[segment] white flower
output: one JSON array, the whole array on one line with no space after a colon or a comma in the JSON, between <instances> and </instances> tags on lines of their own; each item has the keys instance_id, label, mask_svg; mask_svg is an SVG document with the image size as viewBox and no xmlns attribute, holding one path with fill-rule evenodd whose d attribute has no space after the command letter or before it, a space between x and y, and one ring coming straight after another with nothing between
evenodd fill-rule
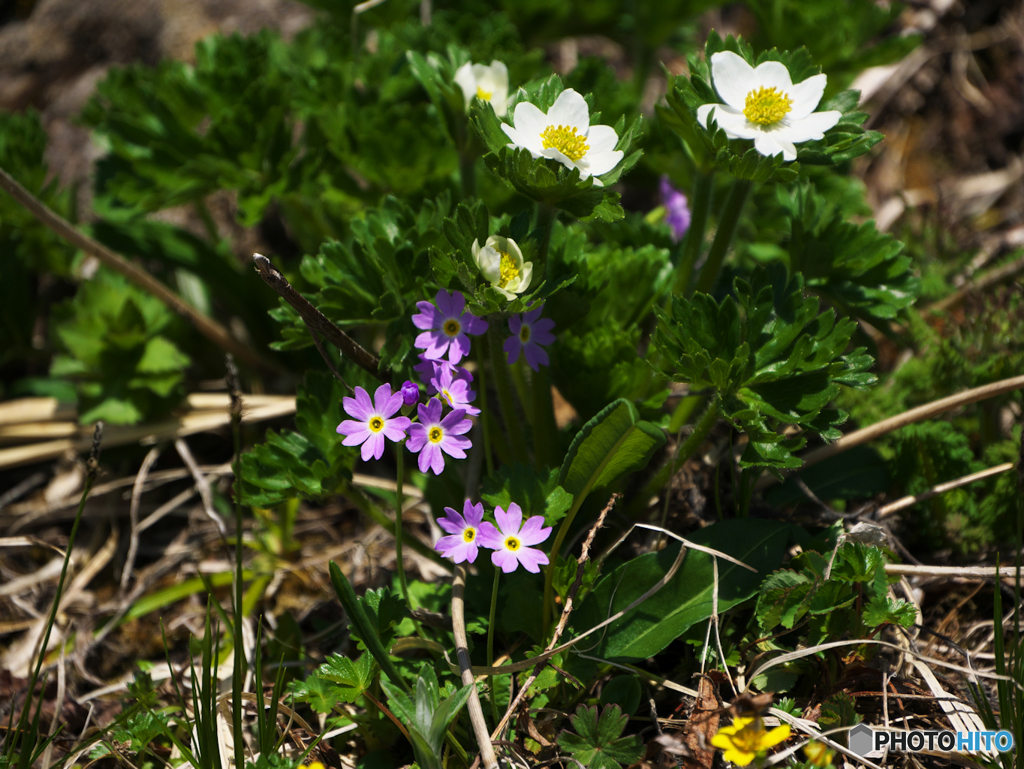
<instances>
[{"instance_id":1,"label":"white flower","mask_svg":"<svg viewBox=\"0 0 1024 769\"><path fill-rule=\"evenodd\" d=\"M511 301L529 288L532 278L533 262L525 262L521 251L515 241L501 236L489 236L482 249L476 239L471 249L474 260L487 280L501 293Z\"/></svg>"},{"instance_id":2,"label":"white flower","mask_svg":"<svg viewBox=\"0 0 1024 769\"><path fill-rule=\"evenodd\" d=\"M463 92L467 110L474 97L490 102L496 114L500 117L505 115L507 111L508 91L508 72L505 64L494 59L490 66L479 64L472 64L468 62L459 67L454 76L454 81L459 85Z\"/></svg>"},{"instance_id":3,"label":"white flower","mask_svg":"<svg viewBox=\"0 0 1024 769\"><path fill-rule=\"evenodd\" d=\"M756 150L762 155L773 156L782 153L785 161L796 160L795 143L822 139L825 131L836 125L842 114L838 111L814 112L822 97L826 83L826 74L816 75L794 85L786 66L776 61L766 61L754 68L735 52L722 51L711 56L711 68L714 86L725 104L704 104L697 109L698 121L707 127L709 113L714 110L714 120L730 138L753 139Z\"/></svg>"},{"instance_id":4,"label":"white flower","mask_svg":"<svg viewBox=\"0 0 1024 769\"><path fill-rule=\"evenodd\" d=\"M583 97L571 88L562 92L546 114L530 102L519 102L514 109L514 127L503 124L502 129L511 140L510 148L521 147L529 150L534 158L544 157L557 160L570 169L579 168L581 180L592 176L596 177L611 171L623 158L623 152L615 149L619 137L609 125L589 125L589 108ZM603 186L600 179L594 178L594 186Z\"/></svg>"}]
</instances>

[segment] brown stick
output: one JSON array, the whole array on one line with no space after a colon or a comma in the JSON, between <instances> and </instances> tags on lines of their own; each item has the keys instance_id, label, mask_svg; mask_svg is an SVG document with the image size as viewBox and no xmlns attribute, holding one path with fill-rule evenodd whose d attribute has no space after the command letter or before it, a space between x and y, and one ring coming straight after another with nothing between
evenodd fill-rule
<instances>
[{"instance_id":1,"label":"brown stick","mask_svg":"<svg viewBox=\"0 0 1024 769\"><path fill-rule=\"evenodd\" d=\"M359 366L383 382L388 381L380 369L380 361L378 357L361 346L333 323L292 287L282 273L274 267L268 258L258 253L253 253L253 260L261 278L296 310L311 330L319 333Z\"/></svg>"},{"instance_id":2,"label":"brown stick","mask_svg":"<svg viewBox=\"0 0 1024 769\"><path fill-rule=\"evenodd\" d=\"M94 256L107 267L117 272L164 303L169 308L189 321L196 329L224 351L229 352L252 366L273 369L277 367L266 360L254 350L238 341L220 324L193 308L161 282L139 267L80 231L40 201L0 167L0 187L6 191L42 223L67 242Z\"/></svg>"},{"instance_id":3,"label":"brown stick","mask_svg":"<svg viewBox=\"0 0 1024 769\"><path fill-rule=\"evenodd\" d=\"M467 708L480 751L478 759L485 769L497 769L498 763L491 740L488 733L473 674L468 649L468 643L464 615L464 595L467 571L464 565L458 564L455 568L452 592L452 622L461 679L464 686L474 686L473 690L467 702Z\"/></svg>"},{"instance_id":4,"label":"brown stick","mask_svg":"<svg viewBox=\"0 0 1024 769\"><path fill-rule=\"evenodd\" d=\"M804 468L851 448L913 423L934 417L958 407L967 405L1019 389L1024 388L1024 376L1017 376L959 393L907 411L864 428L845 435L834 443L814 450L804 456Z\"/></svg>"}]
</instances>

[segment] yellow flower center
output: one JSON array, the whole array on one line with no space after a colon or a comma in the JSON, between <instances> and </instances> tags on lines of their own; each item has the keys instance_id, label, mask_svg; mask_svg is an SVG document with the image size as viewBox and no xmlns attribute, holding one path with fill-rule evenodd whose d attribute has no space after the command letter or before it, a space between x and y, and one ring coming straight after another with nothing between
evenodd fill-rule
<instances>
[{"instance_id":1,"label":"yellow flower center","mask_svg":"<svg viewBox=\"0 0 1024 769\"><path fill-rule=\"evenodd\" d=\"M443 332L450 337L454 337L458 336L461 330L461 325L457 319L448 319L443 325Z\"/></svg>"},{"instance_id":2,"label":"yellow flower center","mask_svg":"<svg viewBox=\"0 0 1024 769\"><path fill-rule=\"evenodd\" d=\"M492 97L493 93L489 91L484 90L482 87L478 86L476 93L477 98L486 101L490 101Z\"/></svg>"},{"instance_id":3,"label":"yellow flower center","mask_svg":"<svg viewBox=\"0 0 1024 769\"><path fill-rule=\"evenodd\" d=\"M517 538L513 536L508 536L504 543L507 550L514 551L518 550L521 546L521 541Z\"/></svg>"},{"instance_id":4,"label":"yellow flower center","mask_svg":"<svg viewBox=\"0 0 1024 769\"><path fill-rule=\"evenodd\" d=\"M476 532L474 528L470 527L466 527L463 532L463 538L464 542L468 543L473 542L476 536Z\"/></svg>"},{"instance_id":5,"label":"yellow flower center","mask_svg":"<svg viewBox=\"0 0 1024 769\"><path fill-rule=\"evenodd\" d=\"M529 325L524 324L521 328L519 335L520 339L523 344L527 343L530 339L531 332Z\"/></svg>"},{"instance_id":6,"label":"yellow flower center","mask_svg":"<svg viewBox=\"0 0 1024 769\"><path fill-rule=\"evenodd\" d=\"M579 161L590 149L585 136L578 135L576 126L571 128L561 125L557 126L549 126L540 133L543 148L555 148L573 162Z\"/></svg>"},{"instance_id":7,"label":"yellow flower center","mask_svg":"<svg viewBox=\"0 0 1024 769\"><path fill-rule=\"evenodd\" d=\"M792 99L774 87L769 88L759 87L758 89L750 91L745 98L745 106L743 113L749 122L761 125L771 125L780 121L791 111Z\"/></svg>"},{"instance_id":8,"label":"yellow flower center","mask_svg":"<svg viewBox=\"0 0 1024 769\"><path fill-rule=\"evenodd\" d=\"M383 418L379 416L374 416L368 421L368 426L370 430L376 433L381 431L384 427L385 423Z\"/></svg>"},{"instance_id":9,"label":"yellow flower center","mask_svg":"<svg viewBox=\"0 0 1024 769\"><path fill-rule=\"evenodd\" d=\"M433 443L438 443L443 439L444 433L442 429L438 425L430 428L428 432L428 439Z\"/></svg>"},{"instance_id":10,"label":"yellow flower center","mask_svg":"<svg viewBox=\"0 0 1024 769\"><path fill-rule=\"evenodd\" d=\"M508 283L519 277L520 271L516 266L513 257L507 252L499 250L500 258L500 270L499 287L505 288Z\"/></svg>"},{"instance_id":11,"label":"yellow flower center","mask_svg":"<svg viewBox=\"0 0 1024 769\"><path fill-rule=\"evenodd\" d=\"M445 401L451 406L453 405L451 397L447 389L442 389L441 394Z\"/></svg>"}]
</instances>

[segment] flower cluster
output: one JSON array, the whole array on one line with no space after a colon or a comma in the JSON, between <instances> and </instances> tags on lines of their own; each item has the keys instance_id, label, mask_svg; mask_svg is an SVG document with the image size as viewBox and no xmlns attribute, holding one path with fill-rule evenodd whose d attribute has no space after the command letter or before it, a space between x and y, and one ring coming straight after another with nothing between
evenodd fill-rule
<instances>
[{"instance_id":1,"label":"flower cluster","mask_svg":"<svg viewBox=\"0 0 1024 769\"><path fill-rule=\"evenodd\" d=\"M505 573L510 573L521 565L530 573L538 573L541 566L549 563L548 555L532 546L543 543L550 535L552 528L543 526L544 520L542 516L532 516L524 524L522 509L515 503L510 503L507 512L500 507L495 507L494 516L498 526L483 520L484 510L482 503L474 505L466 499L462 514L449 507L445 507L446 516L438 520L439 526L450 534L437 540L435 550L457 563L475 561L480 546L492 550L491 561Z\"/></svg>"},{"instance_id":2,"label":"flower cluster","mask_svg":"<svg viewBox=\"0 0 1024 769\"><path fill-rule=\"evenodd\" d=\"M424 351L414 369L419 373L430 399L420 404L420 389L416 382L407 381L394 393L388 383L377 387L372 401L365 389L356 386L354 396L342 399L345 410L350 417L337 426L337 432L345 436L343 445L360 446L363 461L382 458L386 439L398 443L408 438L407 448L417 455L420 472L442 473L445 466L445 455L462 460L473 443L466 435L473 426L469 416L478 416L481 410L473 405L477 393L469 387L474 375L458 364L470 351L470 335L480 335L488 329L488 323L465 310L466 300L462 293L439 290L434 302L420 301L412 321L422 332L416 337L415 345ZM515 363L521 353L535 371L550 361L542 346L554 342L553 320L540 318L541 306L509 319L509 328L513 335L503 345L510 363ZM513 247L528 285L532 265L522 263L522 256L512 240L494 237L482 251ZM404 405L408 414L414 404L417 408L417 421L397 414Z\"/></svg>"}]
</instances>

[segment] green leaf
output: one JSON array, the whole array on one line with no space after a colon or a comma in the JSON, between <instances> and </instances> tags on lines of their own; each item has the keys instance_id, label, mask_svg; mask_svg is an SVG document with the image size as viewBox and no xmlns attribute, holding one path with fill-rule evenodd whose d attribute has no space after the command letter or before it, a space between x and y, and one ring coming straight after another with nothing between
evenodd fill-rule
<instances>
[{"instance_id":1,"label":"green leaf","mask_svg":"<svg viewBox=\"0 0 1024 769\"><path fill-rule=\"evenodd\" d=\"M289 688L293 702L305 702L317 713L330 713L335 706L342 702L353 702L355 698L347 699L342 688L316 675L311 675L304 681L292 681Z\"/></svg>"},{"instance_id":2,"label":"green leaf","mask_svg":"<svg viewBox=\"0 0 1024 769\"><path fill-rule=\"evenodd\" d=\"M825 500L868 498L889 489L889 473L886 463L875 449L865 446L858 446L800 471L800 478L812 491L818 499ZM774 507L784 507L807 499L805 492L801 489L794 478L788 478L785 482L769 490L765 495L766 502Z\"/></svg>"},{"instance_id":3,"label":"green leaf","mask_svg":"<svg viewBox=\"0 0 1024 769\"><path fill-rule=\"evenodd\" d=\"M325 372L311 371L297 394L296 431L266 432L266 442L257 445L242 455L236 475L243 503L267 508L292 498L319 499L336 492L342 484L351 478L351 471L358 456L358 447L344 447L335 430L342 420L342 398L349 394L333 376ZM346 368L346 378L352 372Z\"/></svg>"},{"instance_id":4,"label":"green leaf","mask_svg":"<svg viewBox=\"0 0 1024 769\"><path fill-rule=\"evenodd\" d=\"M802 276L788 277L780 264L757 270L748 282L737 278L734 283L735 298L727 296L721 302L698 292L689 302L675 296L669 314L656 309L659 319L652 343L663 355L658 365L664 373L700 389L716 389L722 401L722 414L750 437L740 461L741 466L798 467L801 461L792 454L806 443L805 437L785 437L776 424L794 424L828 438L838 437L837 426L847 418L843 412L825 407L838 395L840 383L861 387L875 380L866 370L873 361L859 349L847 353L847 347L857 323L849 319L836 319L834 311L818 312L818 299L804 295Z\"/></svg>"},{"instance_id":5,"label":"green leaf","mask_svg":"<svg viewBox=\"0 0 1024 769\"><path fill-rule=\"evenodd\" d=\"M398 626L407 614L407 607L403 598L397 595L389 588L384 587L377 590L367 590L364 597L359 599L359 603L381 643L386 648L396 636ZM357 628L353 632L353 636L359 643L360 648L365 648L365 640L362 636L362 630Z\"/></svg>"},{"instance_id":6,"label":"green leaf","mask_svg":"<svg viewBox=\"0 0 1024 769\"><path fill-rule=\"evenodd\" d=\"M712 610L713 570L711 556L695 550L686 554L682 565L670 581L649 599L609 626L591 655L608 659L643 659L657 654L694 624L708 619ZM779 564L790 543L798 536L798 527L769 520L747 519L722 521L690 535L693 542L727 553L757 570L753 572L724 560L719 560L718 611L722 612L755 596L765 575ZM649 553L633 559L602 578L573 618L578 627L590 627L626 607L653 586L668 572L678 551L674 546L656 553Z\"/></svg>"},{"instance_id":7,"label":"green leaf","mask_svg":"<svg viewBox=\"0 0 1024 769\"><path fill-rule=\"evenodd\" d=\"M558 483L559 468L539 472L531 466L516 463L499 467L496 472L484 478L481 484L481 498L493 507L502 507L506 512L513 501L522 508L524 520L536 515L544 516L545 526L551 526L563 518L571 506L573 499Z\"/></svg>"},{"instance_id":8,"label":"green leaf","mask_svg":"<svg viewBox=\"0 0 1024 769\"><path fill-rule=\"evenodd\" d=\"M573 495L576 506L591 490L609 485L625 475L646 467L653 453L667 442L663 432L652 424L641 420L635 406L627 401L620 399L609 405L583 426L571 444L561 468L558 480L559 485Z\"/></svg>"},{"instance_id":9,"label":"green leaf","mask_svg":"<svg viewBox=\"0 0 1024 769\"><path fill-rule=\"evenodd\" d=\"M796 621L806 612L811 597L817 586L816 581L804 573L800 573L789 570L781 570L773 573L762 583L755 612L763 632L769 632L780 625L790 630Z\"/></svg>"},{"instance_id":10,"label":"green leaf","mask_svg":"<svg viewBox=\"0 0 1024 769\"><path fill-rule=\"evenodd\" d=\"M628 765L638 761L643 754L643 744L639 735L620 736L629 719L616 704L604 706L599 717L597 707L580 705L570 719L577 734L562 732L557 739L558 745L573 755L581 764L599 769L618 769L622 765Z\"/></svg>"}]
</instances>

